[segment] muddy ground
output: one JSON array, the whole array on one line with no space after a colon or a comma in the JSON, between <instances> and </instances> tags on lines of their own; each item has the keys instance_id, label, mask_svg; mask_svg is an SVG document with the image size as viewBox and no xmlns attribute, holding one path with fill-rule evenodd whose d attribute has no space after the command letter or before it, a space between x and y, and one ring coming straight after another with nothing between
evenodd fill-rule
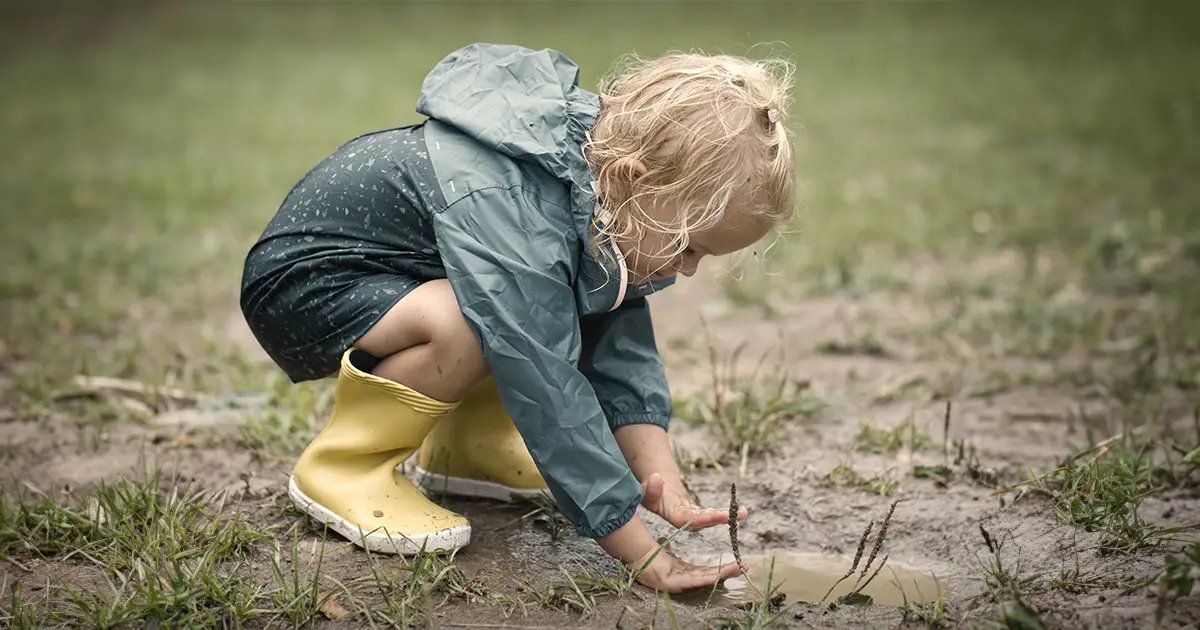
<instances>
[{"instance_id":1,"label":"muddy ground","mask_svg":"<svg viewBox=\"0 0 1200 630\"><path fill-rule=\"evenodd\" d=\"M813 350L823 341L853 341L846 333L865 326L880 332L911 327L920 309L900 307L893 299L822 298L799 302L769 318L726 308L715 280L701 276L655 298L655 315L673 386L681 400L713 391L709 351L725 357L741 346L747 358L784 349L785 359L771 353L770 370L802 380L826 405L810 417L786 419L785 439L770 452L717 467L689 467L688 484L705 505L728 505L732 483L751 516L739 528L740 552L758 580L765 579L763 558L775 553L785 590L803 587L825 591L840 575L803 576L787 565L792 554L824 554L831 562L853 556L867 521L882 518L893 501L899 498L882 550L891 566L936 580L943 592L916 596L945 606L931 625L970 626L997 618L997 604L986 585L984 568L995 558L1019 568L1025 600L1051 628L1144 628L1160 613L1164 627L1195 627L1200 601L1182 600L1160 612L1154 588L1126 588L1160 569L1163 551L1115 556L1101 552L1100 536L1057 520L1048 497L1003 487L1050 468L1084 441L1079 427L1068 420L1075 403L1085 402L1076 392L1017 385L989 393L946 396L915 383L942 383L959 368L920 357L897 340L883 357ZM304 520L287 506L286 483L292 454L263 457L227 438L230 428L207 426L239 417L227 412L197 412L186 425L117 423L95 438L51 418L36 422L7 419L3 425L9 468L27 490L52 495L82 492L97 483L158 468L167 479L238 500L250 521L284 527ZM469 516L474 529L472 544L454 560L472 580L511 598L501 603L454 597L438 605L431 619L438 627L651 627L672 627L664 602L638 586L622 597L598 596L591 611L564 604L540 605L524 586L562 585L564 575L588 571L614 576L618 569L596 546L524 505L449 500L445 504ZM904 621L898 600L891 605L821 605L791 601L770 613L784 627L893 627ZM364 552L306 524L294 549L307 571L320 555L323 585L348 584L372 574ZM0 567L1 600L9 599L15 584L23 585L27 598L47 591L46 584L89 583L96 570L79 558L56 562L18 553ZM739 579L716 591L677 596L674 622L681 627L712 627L722 615L738 614L738 597L754 598ZM1166 525L1200 524L1200 496L1194 487L1153 496L1140 507L1144 519ZM879 454L854 449L863 421L883 430L911 420L929 439L923 448ZM727 528L678 535L671 544L676 551L695 561L731 559L731 544ZM707 462L719 457L707 426L678 419L672 429L682 462ZM888 472L900 485L887 493L834 486L826 476L845 463L866 478ZM342 595L351 616L335 622L317 614L315 628L364 624L372 595ZM230 317L229 340L255 361L265 360L236 317ZM947 464L953 472L938 479L913 477L913 466ZM1050 584L1071 573L1088 577L1078 592ZM879 579L885 601L896 595L887 568ZM1191 413L1184 399L1171 400L1171 413L1184 417ZM646 513L658 535L671 536L670 527ZM982 531L1002 545L991 551ZM960 441L971 462L958 461ZM746 360L739 373L748 374L756 362ZM944 422L947 400L952 402L948 425Z\"/></svg>"}]
</instances>

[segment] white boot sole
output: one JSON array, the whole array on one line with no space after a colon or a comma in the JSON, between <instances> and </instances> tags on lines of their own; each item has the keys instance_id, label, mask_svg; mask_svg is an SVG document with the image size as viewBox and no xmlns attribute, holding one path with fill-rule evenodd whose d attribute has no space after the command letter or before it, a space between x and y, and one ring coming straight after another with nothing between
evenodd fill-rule
<instances>
[{"instance_id":1,"label":"white boot sole","mask_svg":"<svg viewBox=\"0 0 1200 630\"><path fill-rule=\"evenodd\" d=\"M400 534L389 535L378 531L367 532L329 510L306 495L297 485L294 478L289 478L289 496L295 504L313 519L329 527L358 546L375 553L394 555L414 556L422 552L430 552L451 551L463 548L469 544L471 536L471 528L468 524L422 534L407 536Z\"/></svg>"},{"instance_id":2,"label":"white boot sole","mask_svg":"<svg viewBox=\"0 0 1200 630\"><path fill-rule=\"evenodd\" d=\"M516 489L494 482L448 476L430 472L414 464L411 479L425 494L460 496L490 499L499 501L512 502L523 498L528 499L536 498L543 495L553 503L553 498L548 489Z\"/></svg>"}]
</instances>

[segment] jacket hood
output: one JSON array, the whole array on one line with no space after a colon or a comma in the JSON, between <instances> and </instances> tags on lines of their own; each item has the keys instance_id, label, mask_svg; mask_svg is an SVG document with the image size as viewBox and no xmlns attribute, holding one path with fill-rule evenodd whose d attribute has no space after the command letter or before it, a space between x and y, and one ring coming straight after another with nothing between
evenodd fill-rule
<instances>
[{"instance_id":1,"label":"jacket hood","mask_svg":"<svg viewBox=\"0 0 1200 630\"><path fill-rule=\"evenodd\" d=\"M583 154L583 144L599 113L599 95L578 87L579 67L561 52L549 49L534 50L514 45L477 43L456 50L439 62L424 79L416 112L451 127L489 149L514 159L539 166L568 188L572 219L582 250L586 250L594 231L592 223L597 201L593 186L595 180ZM620 304L625 298L645 296L675 283L673 278L627 286L627 273L615 244L608 243L618 264L586 256L579 262L577 286L581 307L586 311L596 310L598 304Z\"/></svg>"},{"instance_id":2,"label":"jacket hood","mask_svg":"<svg viewBox=\"0 0 1200 630\"><path fill-rule=\"evenodd\" d=\"M537 164L572 188L572 197L590 205L592 178L582 152L582 145L598 114L599 96L578 87L579 67L562 53L550 49L534 50L514 45L476 43L456 50L439 62L424 79L417 105L418 113L450 125L489 148L516 159Z\"/></svg>"}]
</instances>

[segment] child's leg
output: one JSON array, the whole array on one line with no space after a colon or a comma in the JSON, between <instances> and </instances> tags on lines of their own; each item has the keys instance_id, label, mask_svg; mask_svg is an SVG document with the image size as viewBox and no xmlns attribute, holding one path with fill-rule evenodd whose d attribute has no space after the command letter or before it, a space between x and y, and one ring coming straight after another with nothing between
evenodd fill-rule
<instances>
[{"instance_id":1,"label":"child's leg","mask_svg":"<svg viewBox=\"0 0 1200 630\"><path fill-rule=\"evenodd\" d=\"M463 316L448 280L442 279L423 283L394 306L366 333L354 345L382 360L373 371L376 375L405 385L434 399L449 402L459 401L490 375L477 339Z\"/></svg>"},{"instance_id":2,"label":"child's leg","mask_svg":"<svg viewBox=\"0 0 1200 630\"><path fill-rule=\"evenodd\" d=\"M371 373L404 385L434 399L459 405L440 419L421 446L413 479L428 492L508 500L516 496L533 496L546 491L545 483L497 394L494 383L488 383L489 372L477 338L463 316L447 279L424 283L394 305L354 346L382 359Z\"/></svg>"}]
</instances>

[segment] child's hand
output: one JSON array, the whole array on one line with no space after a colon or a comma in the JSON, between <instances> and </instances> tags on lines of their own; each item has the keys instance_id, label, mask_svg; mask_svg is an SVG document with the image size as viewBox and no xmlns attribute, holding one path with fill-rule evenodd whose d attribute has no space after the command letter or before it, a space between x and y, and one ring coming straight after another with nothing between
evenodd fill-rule
<instances>
[{"instance_id":1,"label":"child's hand","mask_svg":"<svg viewBox=\"0 0 1200 630\"><path fill-rule=\"evenodd\" d=\"M620 447L637 478L643 480L644 497L641 504L677 528L687 526L691 529L700 529L728 522L728 509L703 509L695 504L683 484L680 472L665 429L656 425L644 424L620 426L614 433ZM740 522L747 517L747 510L740 508L737 517Z\"/></svg>"},{"instance_id":2,"label":"child's hand","mask_svg":"<svg viewBox=\"0 0 1200 630\"><path fill-rule=\"evenodd\" d=\"M739 575L741 571L736 563L728 563L718 566L705 566L688 563L673 555L668 546L656 542L639 516L635 514L630 521L610 534L596 539L598 544L611 556L619 560L636 572L636 580L646 587L671 593L677 593L693 589L713 586L723 580Z\"/></svg>"},{"instance_id":3,"label":"child's hand","mask_svg":"<svg viewBox=\"0 0 1200 630\"><path fill-rule=\"evenodd\" d=\"M662 518L676 528L682 528L686 526L691 530L696 530L727 523L729 519L729 511L725 509L703 508L695 504L680 483L675 487L668 488L662 475L653 472L643 483L644 494L642 505ZM748 513L745 507L739 507L737 521L744 520Z\"/></svg>"},{"instance_id":4,"label":"child's hand","mask_svg":"<svg viewBox=\"0 0 1200 630\"><path fill-rule=\"evenodd\" d=\"M658 554L636 578L639 583L649 588L674 594L685 591L713 586L721 581L740 575L741 571L736 563L728 563L717 566L706 566L691 564L672 554L664 547L660 552L656 549L647 554L632 566L634 570L641 569L657 550Z\"/></svg>"}]
</instances>

